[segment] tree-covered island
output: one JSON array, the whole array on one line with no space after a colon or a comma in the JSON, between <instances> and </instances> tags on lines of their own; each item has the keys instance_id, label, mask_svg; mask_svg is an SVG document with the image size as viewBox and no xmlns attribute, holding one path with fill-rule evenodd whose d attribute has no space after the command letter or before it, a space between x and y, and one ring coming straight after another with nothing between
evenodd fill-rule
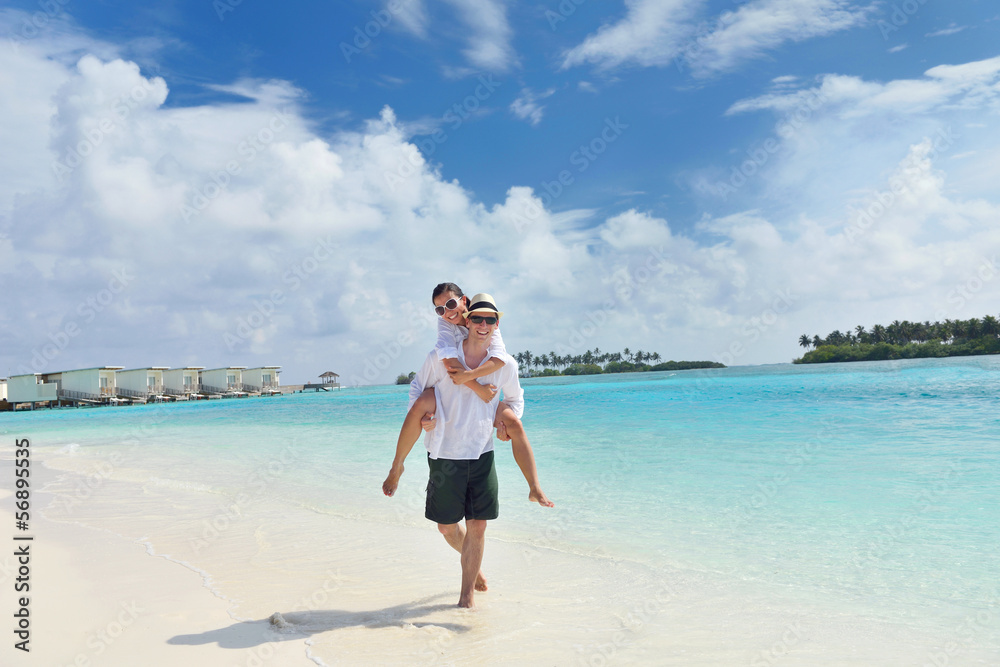
<instances>
[{"instance_id":1,"label":"tree-covered island","mask_svg":"<svg viewBox=\"0 0 1000 667\"><path fill-rule=\"evenodd\" d=\"M801 335L798 344L804 348L814 348L792 363L818 363L940 357L1000 354L1000 321L991 314L980 319L958 320L947 319L943 322L913 322L897 320L886 326L876 324L869 330L860 325L845 332L836 329L825 337Z\"/></svg>"},{"instance_id":2,"label":"tree-covered island","mask_svg":"<svg viewBox=\"0 0 1000 667\"><path fill-rule=\"evenodd\" d=\"M513 355L519 366L521 377L537 377L583 375L614 373L662 371L672 371L711 368L726 368L724 364L711 361L660 361L663 357L658 353L639 350L633 352L627 347L622 352L606 353L597 348L576 355L559 355L554 352L535 354L529 351L520 352ZM408 375L401 374L397 379L397 384L405 384L412 380L414 373Z\"/></svg>"},{"instance_id":3,"label":"tree-covered island","mask_svg":"<svg viewBox=\"0 0 1000 667\"><path fill-rule=\"evenodd\" d=\"M529 351L520 352L514 355L523 377L539 377L565 375L583 375L612 373L687 370L709 368L726 368L722 363L707 361L661 361L661 354L654 352L632 351L627 347L621 352L606 353L597 348L575 355L562 355L552 352L537 355Z\"/></svg>"}]
</instances>

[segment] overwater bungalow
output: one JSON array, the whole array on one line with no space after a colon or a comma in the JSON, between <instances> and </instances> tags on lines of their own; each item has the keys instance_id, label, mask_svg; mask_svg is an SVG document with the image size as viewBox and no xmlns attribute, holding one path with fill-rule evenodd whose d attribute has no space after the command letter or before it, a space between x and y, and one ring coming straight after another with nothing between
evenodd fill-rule
<instances>
[{"instance_id":1,"label":"overwater bungalow","mask_svg":"<svg viewBox=\"0 0 1000 667\"><path fill-rule=\"evenodd\" d=\"M198 395L199 383L199 373L205 367L189 367L169 369L164 370L162 374L163 382L163 393L175 400L187 400Z\"/></svg>"},{"instance_id":2,"label":"overwater bungalow","mask_svg":"<svg viewBox=\"0 0 1000 667\"><path fill-rule=\"evenodd\" d=\"M122 370L123 366L104 366L46 374L46 381L55 383L58 388L58 399L75 403L88 405L125 402L125 399L119 399L117 393L116 372Z\"/></svg>"},{"instance_id":3,"label":"overwater bungalow","mask_svg":"<svg viewBox=\"0 0 1000 667\"><path fill-rule=\"evenodd\" d=\"M280 366L265 366L261 367L249 368L242 371L243 390L249 393L254 393L262 395L268 395L281 393L279 377L280 371Z\"/></svg>"},{"instance_id":4,"label":"overwater bungalow","mask_svg":"<svg viewBox=\"0 0 1000 667\"><path fill-rule=\"evenodd\" d=\"M201 385L199 393L220 397L233 397L247 395L243 390L242 372L247 367L237 366L232 366L200 371L199 376Z\"/></svg>"},{"instance_id":5,"label":"overwater bungalow","mask_svg":"<svg viewBox=\"0 0 1000 667\"><path fill-rule=\"evenodd\" d=\"M164 387L163 374L170 367L147 367L143 368L117 371L116 376L116 396L138 402L145 402L165 399L163 388Z\"/></svg>"},{"instance_id":6,"label":"overwater bungalow","mask_svg":"<svg viewBox=\"0 0 1000 667\"><path fill-rule=\"evenodd\" d=\"M44 374L40 373L12 375L7 382L7 400L16 410L19 405L28 405L32 410L38 402L53 402L58 400L58 385L54 382L49 382Z\"/></svg>"}]
</instances>

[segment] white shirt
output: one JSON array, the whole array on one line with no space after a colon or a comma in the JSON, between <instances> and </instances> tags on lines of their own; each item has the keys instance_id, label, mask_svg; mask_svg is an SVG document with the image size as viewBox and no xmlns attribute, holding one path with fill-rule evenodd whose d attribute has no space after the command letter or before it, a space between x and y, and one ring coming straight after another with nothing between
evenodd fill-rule
<instances>
[{"instance_id":1,"label":"white shirt","mask_svg":"<svg viewBox=\"0 0 1000 667\"><path fill-rule=\"evenodd\" d=\"M469 328L450 323L442 317L438 317L437 342L435 348L439 360L458 357L458 349L461 342L469 337ZM487 352L487 358L492 357L503 359L507 354L498 326L492 335Z\"/></svg>"},{"instance_id":2,"label":"white shirt","mask_svg":"<svg viewBox=\"0 0 1000 667\"><path fill-rule=\"evenodd\" d=\"M437 404L435 429L424 433L424 443L431 459L474 460L494 449L493 425L501 390L504 400L519 418L523 415L523 392L519 383L517 362L507 354L502 358L505 364L502 368L478 379L480 383L496 385L499 391L490 403L483 402L469 387L454 384L435 350L430 352L410 385L410 407L426 387L433 387ZM465 368L470 370L465 360L464 341L459 346L457 358ZM490 358L488 352L483 362Z\"/></svg>"}]
</instances>

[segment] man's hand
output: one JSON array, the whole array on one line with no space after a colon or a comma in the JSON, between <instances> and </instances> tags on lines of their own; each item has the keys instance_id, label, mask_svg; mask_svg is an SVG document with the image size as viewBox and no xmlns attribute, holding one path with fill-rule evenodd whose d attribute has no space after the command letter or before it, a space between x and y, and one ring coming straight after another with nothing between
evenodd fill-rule
<instances>
[{"instance_id":1,"label":"man's hand","mask_svg":"<svg viewBox=\"0 0 1000 667\"><path fill-rule=\"evenodd\" d=\"M404 470L403 465L399 464L398 470L394 465L382 486L383 493L387 496L392 497L397 489L399 480Z\"/></svg>"},{"instance_id":2,"label":"man's hand","mask_svg":"<svg viewBox=\"0 0 1000 667\"><path fill-rule=\"evenodd\" d=\"M502 441L510 441L511 437L507 433L506 426L504 422L500 421L497 427L497 438Z\"/></svg>"},{"instance_id":3,"label":"man's hand","mask_svg":"<svg viewBox=\"0 0 1000 667\"><path fill-rule=\"evenodd\" d=\"M434 429L436 425L436 420L435 413L425 413L421 420L421 426L424 431L428 432Z\"/></svg>"}]
</instances>

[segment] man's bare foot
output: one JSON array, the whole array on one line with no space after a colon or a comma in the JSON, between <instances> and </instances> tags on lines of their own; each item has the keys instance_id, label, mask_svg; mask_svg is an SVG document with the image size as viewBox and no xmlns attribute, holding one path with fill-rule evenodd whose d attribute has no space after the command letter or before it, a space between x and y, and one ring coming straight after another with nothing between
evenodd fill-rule
<instances>
[{"instance_id":1,"label":"man's bare foot","mask_svg":"<svg viewBox=\"0 0 1000 667\"><path fill-rule=\"evenodd\" d=\"M537 487L529 491L529 501L538 503L544 507L554 507L554 503L548 499L544 492L539 488Z\"/></svg>"},{"instance_id":2,"label":"man's bare foot","mask_svg":"<svg viewBox=\"0 0 1000 667\"><path fill-rule=\"evenodd\" d=\"M481 571L477 574L477 578L474 587L476 591L485 592L488 590L488 586L487 581L485 577Z\"/></svg>"},{"instance_id":3,"label":"man's bare foot","mask_svg":"<svg viewBox=\"0 0 1000 667\"><path fill-rule=\"evenodd\" d=\"M475 608L475 605L472 592L467 596L461 596L458 603L458 607L463 608Z\"/></svg>"}]
</instances>

